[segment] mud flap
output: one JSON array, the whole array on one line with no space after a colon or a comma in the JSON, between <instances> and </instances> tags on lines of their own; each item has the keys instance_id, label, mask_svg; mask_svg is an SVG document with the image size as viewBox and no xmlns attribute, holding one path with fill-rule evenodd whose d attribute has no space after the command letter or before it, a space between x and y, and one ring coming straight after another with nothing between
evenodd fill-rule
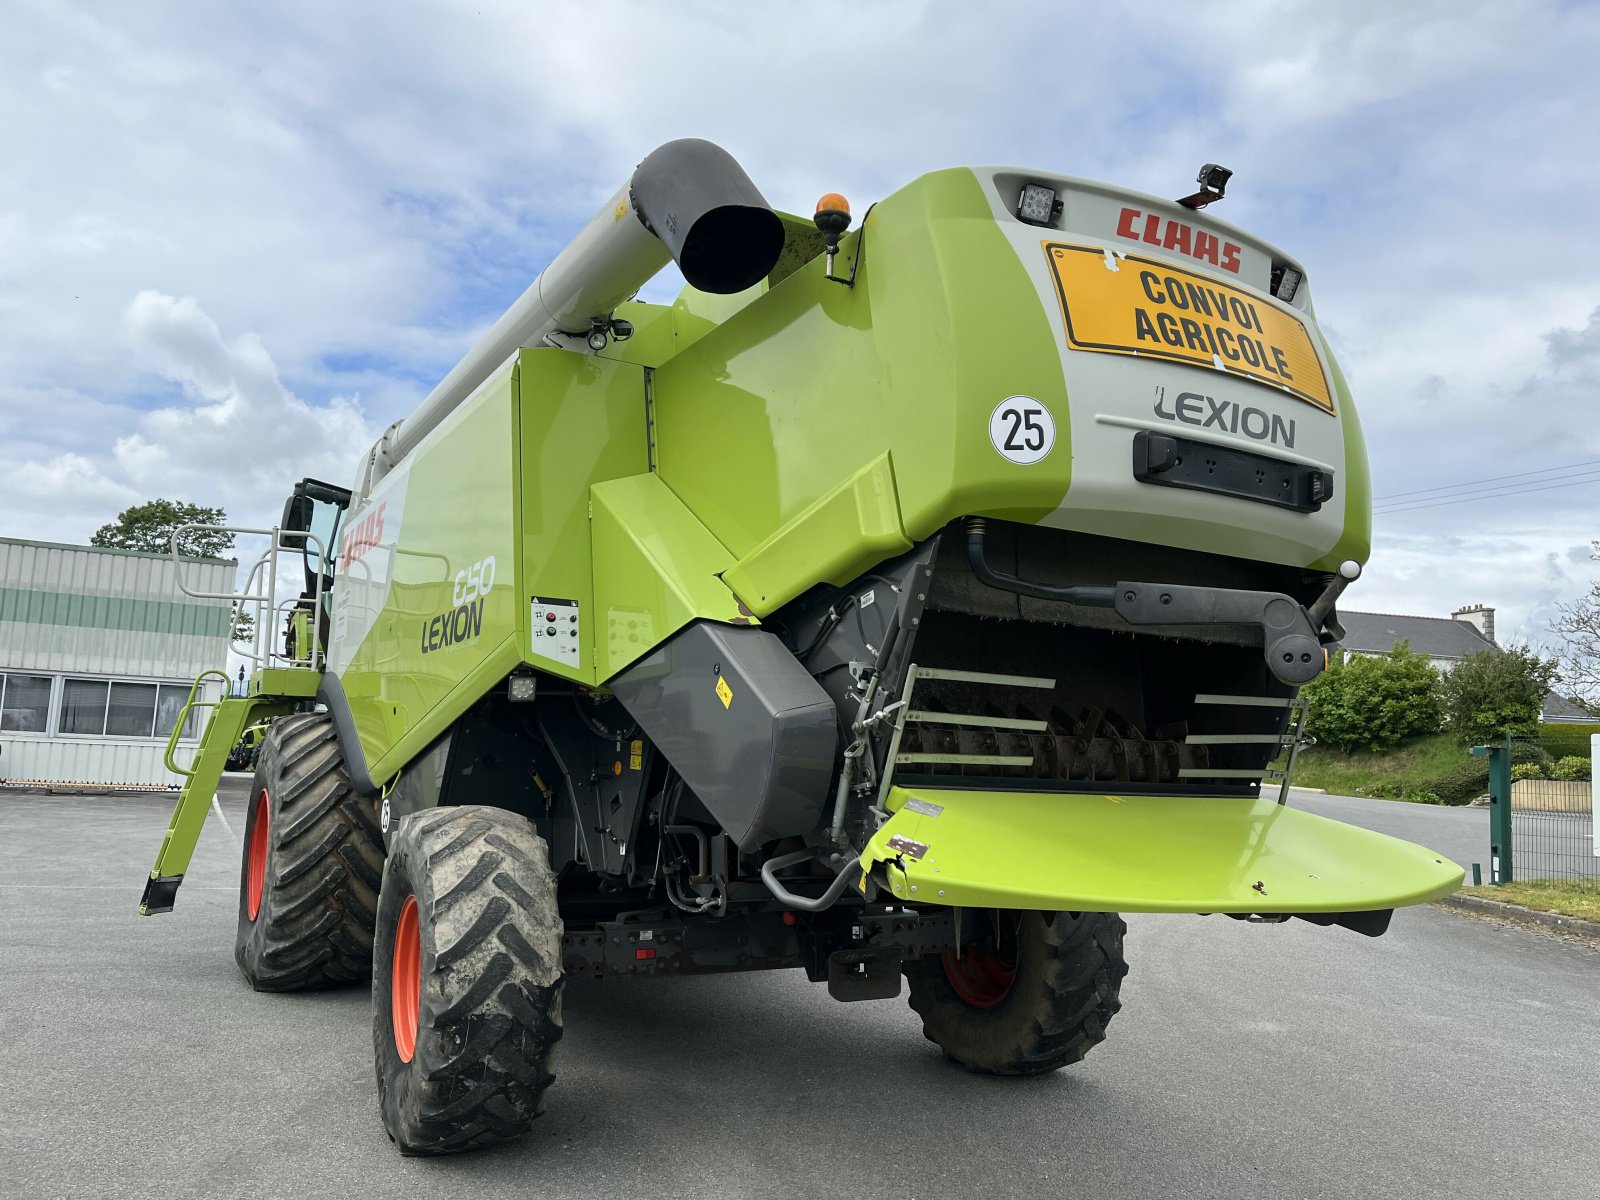
<instances>
[{"instance_id":1,"label":"mud flap","mask_svg":"<svg viewBox=\"0 0 1600 1200\"><path fill-rule=\"evenodd\" d=\"M1464 871L1444 856L1408 842L1277 804L1267 799L895 788L886 803L892 815L868 843L861 866L901 901L960 907L1089 911L1314 915L1368 912L1427 902L1456 890Z\"/></svg>"}]
</instances>

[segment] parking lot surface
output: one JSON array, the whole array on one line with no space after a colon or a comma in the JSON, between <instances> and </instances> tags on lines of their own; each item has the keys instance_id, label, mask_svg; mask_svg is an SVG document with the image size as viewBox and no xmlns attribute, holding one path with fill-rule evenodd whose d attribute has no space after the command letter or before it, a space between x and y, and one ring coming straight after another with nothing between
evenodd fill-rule
<instances>
[{"instance_id":1,"label":"parking lot surface","mask_svg":"<svg viewBox=\"0 0 1600 1200\"><path fill-rule=\"evenodd\" d=\"M9 852L0 890L0 1193L8 1197L491 1197L1228 1197L1520 1197L1593 1199L1600 1191L1593 1099L1600 1076L1600 950L1426 908L1403 911L1380 940L1306 925L1257 926L1220 918L1131 916L1123 1011L1086 1062L1041 1079L1003 1080L972 1076L944 1062L902 1000L839 1005L796 972L637 982L568 981L563 1041L547 1113L524 1142L445 1161L401 1159L377 1118L366 990L295 996L253 994L232 964L239 846L213 816L173 914L140 919L135 906L172 801L161 797L0 796L0 843ZM1463 813L1432 810L1444 853L1470 852ZM244 780L228 779L222 805L235 835L243 828ZM1427 821L1395 804L1372 817ZM1359 821L1330 798L1307 807Z\"/></svg>"}]
</instances>

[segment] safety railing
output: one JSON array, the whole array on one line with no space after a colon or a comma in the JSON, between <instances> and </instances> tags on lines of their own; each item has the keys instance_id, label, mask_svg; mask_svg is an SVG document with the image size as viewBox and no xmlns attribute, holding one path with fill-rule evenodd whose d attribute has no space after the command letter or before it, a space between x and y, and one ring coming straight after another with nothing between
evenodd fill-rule
<instances>
[{"instance_id":1,"label":"safety railing","mask_svg":"<svg viewBox=\"0 0 1600 1200\"><path fill-rule=\"evenodd\" d=\"M258 668L321 669L320 631L324 602L322 564L329 561L326 543L310 532L193 523L179 526L172 535L172 556L179 590L194 598L228 600L234 604L235 615L246 613L253 620L253 636L248 646L233 640L231 650ZM269 545L251 565L240 592L217 592L191 587L185 577L186 563L178 548L179 539L190 531L265 536ZM279 557L289 553L299 567L313 551L319 568L310 573L315 579L310 597L303 596L297 587L292 595L279 598ZM296 613L308 613L309 637L296 638L292 653L278 633Z\"/></svg>"}]
</instances>

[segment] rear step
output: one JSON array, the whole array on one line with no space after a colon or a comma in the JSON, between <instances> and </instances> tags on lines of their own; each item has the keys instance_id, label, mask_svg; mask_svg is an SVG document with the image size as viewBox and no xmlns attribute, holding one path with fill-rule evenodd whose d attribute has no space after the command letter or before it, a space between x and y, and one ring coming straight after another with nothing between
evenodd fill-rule
<instances>
[{"instance_id":1,"label":"rear step","mask_svg":"<svg viewBox=\"0 0 1600 1200\"><path fill-rule=\"evenodd\" d=\"M1204 913L1301 916L1319 923L1343 924L1375 936L1388 922L1381 912L1438 898L1459 886L1464 872L1442 855L1397 839L1278 804L1269 798L971 790L917 787L891 787L884 808L891 814L860 855L864 876L904 903L935 906L1072 911Z\"/></svg>"}]
</instances>

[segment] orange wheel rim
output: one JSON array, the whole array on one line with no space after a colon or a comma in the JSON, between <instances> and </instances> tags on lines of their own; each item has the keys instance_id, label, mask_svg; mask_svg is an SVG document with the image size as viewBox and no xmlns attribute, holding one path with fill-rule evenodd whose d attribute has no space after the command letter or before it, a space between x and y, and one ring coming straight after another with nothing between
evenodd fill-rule
<instances>
[{"instance_id":1,"label":"orange wheel rim","mask_svg":"<svg viewBox=\"0 0 1600 1200\"><path fill-rule=\"evenodd\" d=\"M420 928L417 902L414 895L409 895L403 904L396 927L391 978L391 1022L396 1049L401 1060L410 1063L414 1055L420 1015Z\"/></svg>"},{"instance_id":2,"label":"orange wheel rim","mask_svg":"<svg viewBox=\"0 0 1600 1200\"><path fill-rule=\"evenodd\" d=\"M986 1009L995 1007L1009 994L1014 984L1017 972L1016 963L998 953L986 952L968 943L959 958L948 950L940 956L948 983L961 1001L972 1007Z\"/></svg>"},{"instance_id":3,"label":"orange wheel rim","mask_svg":"<svg viewBox=\"0 0 1600 1200\"><path fill-rule=\"evenodd\" d=\"M270 806L268 791L264 787L258 794L255 804L254 820L247 855L246 878L247 917L253 922L258 916L264 891L270 842L269 836Z\"/></svg>"}]
</instances>

